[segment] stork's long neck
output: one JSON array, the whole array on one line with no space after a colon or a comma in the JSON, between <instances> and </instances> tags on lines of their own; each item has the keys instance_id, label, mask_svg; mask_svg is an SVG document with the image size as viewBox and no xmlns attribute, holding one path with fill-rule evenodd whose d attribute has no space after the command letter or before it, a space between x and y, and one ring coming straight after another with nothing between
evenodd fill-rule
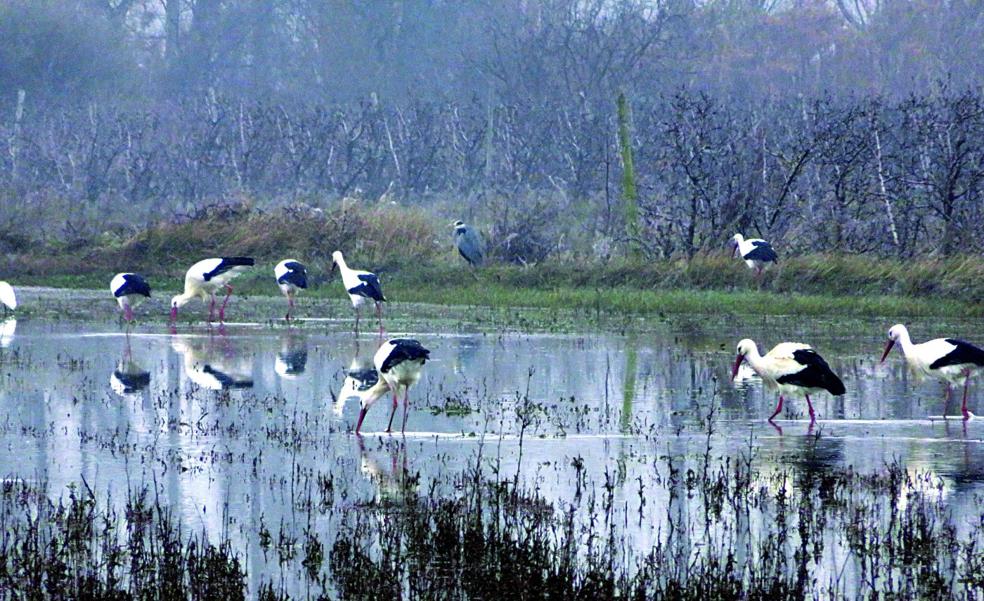
<instances>
[{"instance_id":1,"label":"stork's long neck","mask_svg":"<svg viewBox=\"0 0 984 601\"><path fill-rule=\"evenodd\" d=\"M338 266L341 272L344 273L351 271L347 265L343 256L340 255L335 258L335 262Z\"/></svg>"},{"instance_id":2,"label":"stork's long neck","mask_svg":"<svg viewBox=\"0 0 984 601\"><path fill-rule=\"evenodd\" d=\"M903 329L899 334L897 341L903 353L907 358L911 357L915 346L912 342L909 334L907 330Z\"/></svg>"},{"instance_id":3,"label":"stork's long neck","mask_svg":"<svg viewBox=\"0 0 984 601\"><path fill-rule=\"evenodd\" d=\"M754 347L745 354L745 361L751 366L753 370L761 376L765 375L765 362L763 358L756 347Z\"/></svg>"},{"instance_id":4,"label":"stork's long neck","mask_svg":"<svg viewBox=\"0 0 984 601\"><path fill-rule=\"evenodd\" d=\"M364 409L367 409L382 396L390 390L389 386L384 378L380 377L377 383L363 393L362 394L361 404Z\"/></svg>"}]
</instances>

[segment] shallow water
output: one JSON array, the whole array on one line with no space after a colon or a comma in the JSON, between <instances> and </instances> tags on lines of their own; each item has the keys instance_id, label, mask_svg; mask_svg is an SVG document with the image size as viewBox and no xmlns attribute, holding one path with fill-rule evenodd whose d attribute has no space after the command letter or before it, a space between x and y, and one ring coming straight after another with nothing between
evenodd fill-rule
<instances>
[{"instance_id":1,"label":"shallow water","mask_svg":"<svg viewBox=\"0 0 984 601\"><path fill-rule=\"evenodd\" d=\"M290 329L259 324L230 324L221 329L183 325L171 334L165 325L145 324L126 336L112 321L25 319L0 327L0 461L4 477L45 483L52 498L83 485L117 500L145 485L159 491L189 530L230 535L244 558L252 589L271 578L293 595L315 594L319 587L305 578L297 557L285 558L263 542L263 532L299 539L311 527L329 542L347 513L368 500L406 495L405 473L420 475L415 492L455 486L447 477L480 462L562 504L584 487L596 490L613 481L616 504L636 520L624 524L626 557L640 556L666 531L667 501L649 480L700 457L709 443L716 461L753 456L759 471L788 467L803 475L839 469L876 470L893 461L940 477L939 494L953 512L959 533L983 519L980 501L984 492L984 420L942 420L941 385L914 382L896 355L884 365L877 364L885 324L861 321L847 327L782 318L743 320L692 317L653 326L644 334L461 333L461 326L430 328L420 319L413 331L388 331L388 335L417 337L433 354L420 383L411 391L406 436L384 434L390 401L383 399L368 412L362 439L351 434L359 410L358 383L346 374L368 368L379 340L370 333L355 339L348 320L311 321ZM808 425L804 402L793 400L775 427L766 422L777 397L745 370L735 384L729 380L735 342L750 335L763 346L791 338L813 343L847 384L845 397L816 397L817 424ZM984 414L984 393L972 389L971 409Z\"/></svg>"}]
</instances>

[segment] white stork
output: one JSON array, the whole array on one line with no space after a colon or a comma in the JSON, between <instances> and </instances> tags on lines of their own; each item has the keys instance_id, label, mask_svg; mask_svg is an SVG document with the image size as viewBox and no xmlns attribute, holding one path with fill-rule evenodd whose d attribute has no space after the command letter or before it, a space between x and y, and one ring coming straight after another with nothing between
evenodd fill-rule
<instances>
[{"instance_id":1,"label":"white stork","mask_svg":"<svg viewBox=\"0 0 984 601\"><path fill-rule=\"evenodd\" d=\"M278 286L287 299L288 303L288 308L285 320L290 321L291 317L291 312L294 306L294 298L299 291L307 288L307 272L305 266L299 262L293 259L286 259L277 264L274 269L274 273Z\"/></svg>"},{"instance_id":2,"label":"white stork","mask_svg":"<svg viewBox=\"0 0 984 601\"><path fill-rule=\"evenodd\" d=\"M911 370L919 376L929 376L946 382L946 394L944 404L944 416L953 385L963 385L963 395L961 411L965 421L974 415L967 408L969 379L984 367L984 350L970 343L954 338L939 338L918 344L912 342L906 327L900 323L890 327L888 334L889 339L880 362L884 362L897 341Z\"/></svg>"},{"instance_id":3,"label":"white stork","mask_svg":"<svg viewBox=\"0 0 984 601\"><path fill-rule=\"evenodd\" d=\"M732 380L738 373L739 367L746 361L770 388L778 388L779 394L778 405L769 419L770 423L783 409L784 395L803 395L807 401L811 422L815 421L815 413L809 395L824 390L836 396L845 394L845 388L841 380L834 374L825 360L807 344L787 342L778 344L764 356L760 355L756 343L750 339L742 339L737 346L737 356L732 372Z\"/></svg>"},{"instance_id":4,"label":"white stork","mask_svg":"<svg viewBox=\"0 0 984 601\"><path fill-rule=\"evenodd\" d=\"M5 281L0 281L0 302L4 307L4 312L8 311L14 311L17 306L17 300L12 286Z\"/></svg>"},{"instance_id":5,"label":"white stork","mask_svg":"<svg viewBox=\"0 0 984 601\"><path fill-rule=\"evenodd\" d=\"M393 405L386 432L392 432L392 422L397 408L399 392L402 386L404 393L404 408L401 432L405 430L409 398L409 388L419 380L423 366L429 358L430 351L422 346L417 340L403 338L386 340L375 353L373 362L379 375L379 381L366 391L362 399L362 404L355 432L359 434L364 419L369 407L388 391L393 391Z\"/></svg>"},{"instance_id":6,"label":"white stork","mask_svg":"<svg viewBox=\"0 0 984 601\"><path fill-rule=\"evenodd\" d=\"M750 269L755 270L756 275L760 276L765 268L771 263L776 263L778 259L777 255L771 245L767 242L759 238L746 239L740 234L735 234L731 240L733 248L733 256L740 255Z\"/></svg>"},{"instance_id":7,"label":"white stork","mask_svg":"<svg viewBox=\"0 0 984 601\"><path fill-rule=\"evenodd\" d=\"M144 278L134 273L119 273L114 276L110 283L110 290L124 313L124 318L128 323L134 320L133 310L143 299L151 297L151 288Z\"/></svg>"},{"instance_id":8,"label":"white stork","mask_svg":"<svg viewBox=\"0 0 984 601\"><path fill-rule=\"evenodd\" d=\"M219 320L224 322L224 310L233 290L228 282L255 264L254 259L249 257L225 257L204 259L194 264L187 272L185 278L184 293L173 297L171 301L171 323L176 320L178 309L196 297L210 300L209 323L214 321L215 293L224 287L227 292L219 312Z\"/></svg>"},{"instance_id":9,"label":"white stork","mask_svg":"<svg viewBox=\"0 0 984 601\"><path fill-rule=\"evenodd\" d=\"M332 255L333 261L333 269L337 266L341 273L343 284L349 296L356 313L356 321L355 328L358 333L360 314L360 307L369 300L375 303L377 318L379 322L380 335L382 335L382 303L387 301L382 291L378 277L374 273L352 269L348 267L341 252L336 250Z\"/></svg>"}]
</instances>

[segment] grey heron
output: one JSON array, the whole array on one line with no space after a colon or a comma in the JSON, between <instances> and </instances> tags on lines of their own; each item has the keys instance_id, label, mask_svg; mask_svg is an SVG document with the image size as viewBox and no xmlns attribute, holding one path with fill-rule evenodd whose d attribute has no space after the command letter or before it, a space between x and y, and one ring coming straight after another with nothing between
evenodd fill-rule
<instances>
[{"instance_id":1,"label":"grey heron","mask_svg":"<svg viewBox=\"0 0 984 601\"><path fill-rule=\"evenodd\" d=\"M484 242L479 232L474 228L465 224L462 220L458 220L453 223L455 244L460 254L471 266L476 267L480 266L484 259Z\"/></svg>"}]
</instances>

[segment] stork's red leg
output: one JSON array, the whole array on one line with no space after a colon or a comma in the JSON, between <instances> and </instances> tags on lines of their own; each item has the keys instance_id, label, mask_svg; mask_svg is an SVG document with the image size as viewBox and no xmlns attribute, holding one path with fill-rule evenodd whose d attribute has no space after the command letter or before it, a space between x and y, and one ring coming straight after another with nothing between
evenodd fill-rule
<instances>
[{"instance_id":1,"label":"stork's red leg","mask_svg":"<svg viewBox=\"0 0 984 601\"><path fill-rule=\"evenodd\" d=\"M815 421L815 413L809 395L805 395L806 400L808 405L809 412L811 420L811 423Z\"/></svg>"},{"instance_id":2,"label":"stork's red leg","mask_svg":"<svg viewBox=\"0 0 984 601\"><path fill-rule=\"evenodd\" d=\"M778 403L776 408L774 412L770 417L768 421L772 421L782 411L783 405L783 396L779 395Z\"/></svg>"},{"instance_id":3,"label":"stork's red leg","mask_svg":"<svg viewBox=\"0 0 984 601\"><path fill-rule=\"evenodd\" d=\"M409 394L409 387L405 387L405 391L403 407L403 421L401 431L401 433L405 432L408 414Z\"/></svg>"},{"instance_id":4,"label":"stork's red leg","mask_svg":"<svg viewBox=\"0 0 984 601\"><path fill-rule=\"evenodd\" d=\"M208 322L211 323L214 321L215 295L210 295L210 299L209 314Z\"/></svg>"},{"instance_id":5,"label":"stork's red leg","mask_svg":"<svg viewBox=\"0 0 984 601\"><path fill-rule=\"evenodd\" d=\"M961 409L964 420L968 420L970 418L970 414L967 407L968 393L968 389L969 385L970 375L969 371L965 373L965 379L963 396Z\"/></svg>"},{"instance_id":6,"label":"stork's red leg","mask_svg":"<svg viewBox=\"0 0 984 601\"><path fill-rule=\"evenodd\" d=\"M947 411L951 397L952 391L952 384L949 382L947 382L945 392L944 405L942 413L943 418L946 419Z\"/></svg>"},{"instance_id":7,"label":"stork's red leg","mask_svg":"<svg viewBox=\"0 0 984 601\"><path fill-rule=\"evenodd\" d=\"M376 312L379 329L379 334L381 338L384 333L382 322L382 307L381 303L377 302L376 305Z\"/></svg>"},{"instance_id":8,"label":"stork's red leg","mask_svg":"<svg viewBox=\"0 0 984 601\"><path fill-rule=\"evenodd\" d=\"M398 404L398 397L396 392L394 389L392 409L390 417L388 426L386 432L390 434L392 427L392 422L396 412Z\"/></svg>"},{"instance_id":9,"label":"stork's red leg","mask_svg":"<svg viewBox=\"0 0 984 601\"><path fill-rule=\"evenodd\" d=\"M224 311L234 289L228 283L225 287L227 292L223 302L220 308L219 315L220 322L224 322Z\"/></svg>"}]
</instances>

